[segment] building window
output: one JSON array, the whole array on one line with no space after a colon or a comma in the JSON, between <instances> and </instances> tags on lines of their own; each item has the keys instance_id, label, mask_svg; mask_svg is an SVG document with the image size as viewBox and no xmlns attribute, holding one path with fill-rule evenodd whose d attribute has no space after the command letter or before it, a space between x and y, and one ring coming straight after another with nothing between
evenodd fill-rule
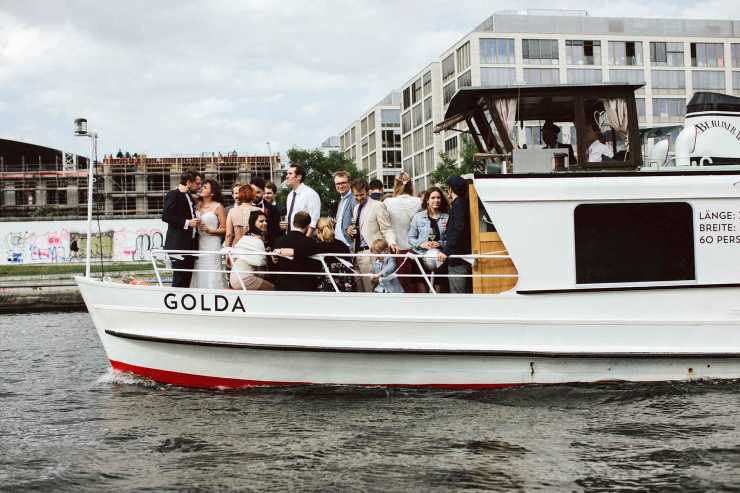
<instances>
[{"instance_id":1,"label":"building window","mask_svg":"<svg viewBox=\"0 0 740 493\"><path fill-rule=\"evenodd\" d=\"M381 127L396 127L400 126L400 109L381 109Z\"/></svg>"},{"instance_id":2,"label":"building window","mask_svg":"<svg viewBox=\"0 0 740 493\"><path fill-rule=\"evenodd\" d=\"M602 82L602 71L594 69L567 69L567 81L570 83L578 83L582 84Z\"/></svg>"},{"instance_id":3,"label":"building window","mask_svg":"<svg viewBox=\"0 0 740 493\"><path fill-rule=\"evenodd\" d=\"M416 176L424 174L424 153L419 153L414 156L414 174L411 176Z\"/></svg>"},{"instance_id":4,"label":"building window","mask_svg":"<svg viewBox=\"0 0 740 493\"><path fill-rule=\"evenodd\" d=\"M566 60L568 65L601 65L601 46L600 41L584 40L566 40Z\"/></svg>"},{"instance_id":5,"label":"building window","mask_svg":"<svg viewBox=\"0 0 740 493\"><path fill-rule=\"evenodd\" d=\"M430 94L431 94L432 86L431 84L432 80L432 76L431 71L429 71L424 74L422 79L423 91L423 95L426 96Z\"/></svg>"},{"instance_id":6,"label":"building window","mask_svg":"<svg viewBox=\"0 0 740 493\"><path fill-rule=\"evenodd\" d=\"M650 42L650 56L651 64L656 65L673 66L677 67L684 66L684 44L680 42Z\"/></svg>"},{"instance_id":7,"label":"building window","mask_svg":"<svg viewBox=\"0 0 740 493\"><path fill-rule=\"evenodd\" d=\"M423 128L418 128L420 129L415 130L413 134L414 142L414 146L413 148L414 152L418 152L424 148L424 141Z\"/></svg>"},{"instance_id":8,"label":"building window","mask_svg":"<svg viewBox=\"0 0 740 493\"><path fill-rule=\"evenodd\" d=\"M405 158L406 157L411 155L413 151L412 146L412 136L408 135L403 138L402 149L402 154Z\"/></svg>"},{"instance_id":9,"label":"building window","mask_svg":"<svg viewBox=\"0 0 740 493\"><path fill-rule=\"evenodd\" d=\"M681 70L654 70L651 72L652 88L655 89L675 89L685 90L685 72Z\"/></svg>"},{"instance_id":10,"label":"building window","mask_svg":"<svg viewBox=\"0 0 740 493\"><path fill-rule=\"evenodd\" d=\"M363 118L361 121L361 136L365 136L366 135L368 131L367 118Z\"/></svg>"},{"instance_id":11,"label":"building window","mask_svg":"<svg viewBox=\"0 0 740 493\"><path fill-rule=\"evenodd\" d=\"M375 149L376 147L376 134L377 133L373 132L369 135L368 140L369 150L371 151Z\"/></svg>"},{"instance_id":12,"label":"building window","mask_svg":"<svg viewBox=\"0 0 740 493\"><path fill-rule=\"evenodd\" d=\"M464 87L468 87L472 86L472 80L471 71L469 71L457 78L458 84L458 89L462 89Z\"/></svg>"},{"instance_id":13,"label":"building window","mask_svg":"<svg viewBox=\"0 0 740 493\"><path fill-rule=\"evenodd\" d=\"M724 67L724 47L722 43L691 43L690 47L691 51L691 65L694 67Z\"/></svg>"},{"instance_id":14,"label":"building window","mask_svg":"<svg viewBox=\"0 0 740 493\"><path fill-rule=\"evenodd\" d=\"M394 148L401 147L401 138L400 134L398 130L383 130L381 135L382 139L382 146L386 148Z\"/></svg>"},{"instance_id":15,"label":"building window","mask_svg":"<svg viewBox=\"0 0 740 493\"><path fill-rule=\"evenodd\" d=\"M435 149L431 148L425 152L425 168L427 172L431 172L435 169L434 156L434 150ZM417 190L417 192L421 191L422 190Z\"/></svg>"},{"instance_id":16,"label":"building window","mask_svg":"<svg viewBox=\"0 0 740 493\"><path fill-rule=\"evenodd\" d=\"M413 126L414 128L422 124L423 122L423 111L422 104L418 104L412 108L413 116L412 121L413 119Z\"/></svg>"},{"instance_id":17,"label":"building window","mask_svg":"<svg viewBox=\"0 0 740 493\"><path fill-rule=\"evenodd\" d=\"M368 157L364 157L362 160L362 169L366 171L369 171L369 161Z\"/></svg>"},{"instance_id":18,"label":"building window","mask_svg":"<svg viewBox=\"0 0 740 493\"><path fill-rule=\"evenodd\" d=\"M151 172L146 175L147 183L147 191L165 191L170 189L170 178L169 174L151 173Z\"/></svg>"},{"instance_id":19,"label":"building window","mask_svg":"<svg viewBox=\"0 0 740 493\"><path fill-rule=\"evenodd\" d=\"M455 136L446 140L445 141L445 153L452 159L457 159L458 155L458 140L457 136Z\"/></svg>"},{"instance_id":20,"label":"building window","mask_svg":"<svg viewBox=\"0 0 740 493\"><path fill-rule=\"evenodd\" d=\"M643 118L646 116L645 107L645 99L641 98L636 98L635 100L637 108L637 112L638 116Z\"/></svg>"},{"instance_id":21,"label":"building window","mask_svg":"<svg viewBox=\"0 0 740 493\"><path fill-rule=\"evenodd\" d=\"M682 98L652 98L653 108L653 116L663 118L684 118L686 111L686 101Z\"/></svg>"},{"instance_id":22,"label":"building window","mask_svg":"<svg viewBox=\"0 0 740 493\"><path fill-rule=\"evenodd\" d=\"M404 134L408 133L411 129L411 111L409 110L404 113L401 118L401 122L402 132Z\"/></svg>"},{"instance_id":23,"label":"building window","mask_svg":"<svg viewBox=\"0 0 740 493\"><path fill-rule=\"evenodd\" d=\"M480 38L480 64L515 64L514 40L510 39Z\"/></svg>"},{"instance_id":24,"label":"building window","mask_svg":"<svg viewBox=\"0 0 740 493\"><path fill-rule=\"evenodd\" d=\"M46 189L46 205L67 205L67 189L52 188L54 189Z\"/></svg>"},{"instance_id":25,"label":"building window","mask_svg":"<svg viewBox=\"0 0 740 493\"><path fill-rule=\"evenodd\" d=\"M403 110L408 109L411 105L411 97L410 93L411 89L412 88L408 87L404 89L403 94Z\"/></svg>"},{"instance_id":26,"label":"building window","mask_svg":"<svg viewBox=\"0 0 740 493\"><path fill-rule=\"evenodd\" d=\"M733 75L733 88L735 92L739 92L740 90L740 71L734 71L732 75Z\"/></svg>"},{"instance_id":27,"label":"building window","mask_svg":"<svg viewBox=\"0 0 740 493\"><path fill-rule=\"evenodd\" d=\"M455 61L454 54L451 54L442 61L442 78L443 82L447 81L455 75Z\"/></svg>"},{"instance_id":28,"label":"building window","mask_svg":"<svg viewBox=\"0 0 740 493\"><path fill-rule=\"evenodd\" d=\"M528 68L524 68L524 81L528 84L559 84L559 69L548 69Z\"/></svg>"},{"instance_id":29,"label":"building window","mask_svg":"<svg viewBox=\"0 0 740 493\"><path fill-rule=\"evenodd\" d=\"M368 114L367 118L368 132L371 132L375 130L375 111L373 111Z\"/></svg>"},{"instance_id":30,"label":"building window","mask_svg":"<svg viewBox=\"0 0 740 493\"><path fill-rule=\"evenodd\" d=\"M732 43L731 47L732 67L735 68L740 68L740 43Z\"/></svg>"},{"instance_id":31,"label":"building window","mask_svg":"<svg viewBox=\"0 0 740 493\"><path fill-rule=\"evenodd\" d=\"M410 175L411 176L413 176L413 159L414 158L410 157L408 158L403 160L403 171Z\"/></svg>"},{"instance_id":32,"label":"building window","mask_svg":"<svg viewBox=\"0 0 740 493\"><path fill-rule=\"evenodd\" d=\"M443 92L443 98L444 104L448 104L454 95L456 91L455 81L453 80L452 82L445 86L444 85Z\"/></svg>"},{"instance_id":33,"label":"building window","mask_svg":"<svg viewBox=\"0 0 740 493\"><path fill-rule=\"evenodd\" d=\"M430 120L433 116L433 112L432 99L433 98L429 97L424 101L423 105L424 109L424 121Z\"/></svg>"},{"instance_id":34,"label":"building window","mask_svg":"<svg viewBox=\"0 0 740 493\"><path fill-rule=\"evenodd\" d=\"M643 70L615 70L613 69L609 71L609 78L611 82L617 82L635 84L645 83L645 76Z\"/></svg>"},{"instance_id":35,"label":"building window","mask_svg":"<svg viewBox=\"0 0 740 493\"><path fill-rule=\"evenodd\" d=\"M558 44L557 40L525 39L522 42L522 54L524 64L543 64L547 65L552 64L557 65L559 60L558 53Z\"/></svg>"},{"instance_id":36,"label":"building window","mask_svg":"<svg viewBox=\"0 0 740 493\"><path fill-rule=\"evenodd\" d=\"M720 90L724 91L726 87L725 82L725 75L724 71L704 71L696 70L692 72L692 85L694 90L701 89Z\"/></svg>"},{"instance_id":37,"label":"building window","mask_svg":"<svg viewBox=\"0 0 740 493\"><path fill-rule=\"evenodd\" d=\"M356 129L357 128L353 127L350 132L350 139L351 145L354 145L356 142Z\"/></svg>"},{"instance_id":38,"label":"building window","mask_svg":"<svg viewBox=\"0 0 740 493\"><path fill-rule=\"evenodd\" d=\"M609 64L615 66L629 66L634 65L639 66L643 65L642 54L642 42L628 41L609 41Z\"/></svg>"},{"instance_id":39,"label":"building window","mask_svg":"<svg viewBox=\"0 0 740 493\"><path fill-rule=\"evenodd\" d=\"M481 86L485 87L488 86L509 86L515 83L516 79L515 70L514 68L499 68L481 67L480 71L481 77Z\"/></svg>"},{"instance_id":40,"label":"building window","mask_svg":"<svg viewBox=\"0 0 740 493\"><path fill-rule=\"evenodd\" d=\"M395 177L394 175L384 175L382 178L383 183L384 187L386 190L390 189L392 190L394 185Z\"/></svg>"},{"instance_id":41,"label":"building window","mask_svg":"<svg viewBox=\"0 0 740 493\"><path fill-rule=\"evenodd\" d=\"M383 160L383 168L397 168L401 166L401 150L387 150L382 152Z\"/></svg>"},{"instance_id":42,"label":"building window","mask_svg":"<svg viewBox=\"0 0 740 493\"><path fill-rule=\"evenodd\" d=\"M369 168L367 169L376 169L377 167L377 154L378 153L375 152L371 153L368 159Z\"/></svg>"},{"instance_id":43,"label":"building window","mask_svg":"<svg viewBox=\"0 0 740 493\"><path fill-rule=\"evenodd\" d=\"M160 214L164 206L164 196L157 197L153 197L149 196L147 199L147 212L150 214Z\"/></svg>"},{"instance_id":44,"label":"building window","mask_svg":"<svg viewBox=\"0 0 740 493\"><path fill-rule=\"evenodd\" d=\"M628 203L606 204L580 204L574 211L576 282L580 284L673 281L695 279L694 254L693 211L689 204L681 202L671 203Z\"/></svg>"},{"instance_id":45,"label":"building window","mask_svg":"<svg viewBox=\"0 0 740 493\"><path fill-rule=\"evenodd\" d=\"M417 79L413 84L411 88L412 104L415 104L421 100L422 96L422 83L421 79Z\"/></svg>"},{"instance_id":46,"label":"building window","mask_svg":"<svg viewBox=\"0 0 740 493\"><path fill-rule=\"evenodd\" d=\"M462 72L470 66L470 42L466 42L464 45L457 49L457 68L458 72Z\"/></svg>"},{"instance_id":47,"label":"building window","mask_svg":"<svg viewBox=\"0 0 740 493\"><path fill-rule=\"evenodd\" d=\"M433 144L433 131L432 124L430 123L424 126L424 142L425 147L427 147Z\"/></svg>"},{"instance_id":48,"label":"building window","mask_svg":"<svg viewBox=\"0 0 740 493\"><path fill-rule=\"evenodd\" d=\"M362 140L361 147L361 156L364 156L368 154L369 150L368 143L368 139L366 138Z\"/></svg>"}]
</instances>

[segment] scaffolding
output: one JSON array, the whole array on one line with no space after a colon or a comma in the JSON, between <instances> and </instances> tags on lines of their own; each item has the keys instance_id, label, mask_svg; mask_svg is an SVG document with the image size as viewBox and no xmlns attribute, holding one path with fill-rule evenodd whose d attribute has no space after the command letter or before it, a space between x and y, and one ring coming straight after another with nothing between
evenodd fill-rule
<instances>
[{"instance_id":1,"label":"scaffolding","mask_svg":"<svg viewBox=\"0 0 740 493\"><path fill-rule=\"evenodd\" d=\"M95 201L101 214L107 217L116 216L152 216L161 214L166 192L177 187L182 171L191 169L203 173L206 178L214 179L222 185L223 202L226 207L233 202L229 189L236 183L246 183L258 176L268 181L279 179L280 165L280 155L241 156L234 153L203 153L199 155L156 157L140 156L119 158L108 156L96 164ZM5 217L54 216L81 217L86 216L87 194L87 163L77 159L70 160L69 156L62 153L54 163L42 163L39 155L39 163L6 164L0 157L0 216Z\"/></svg>"}]
</instances>

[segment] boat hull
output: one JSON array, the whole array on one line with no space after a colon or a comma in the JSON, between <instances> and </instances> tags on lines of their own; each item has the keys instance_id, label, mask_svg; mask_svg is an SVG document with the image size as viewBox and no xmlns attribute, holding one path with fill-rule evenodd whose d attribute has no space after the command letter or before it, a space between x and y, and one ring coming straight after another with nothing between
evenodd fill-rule
<instances>
[{"instance_id":1,"label":"boat hull","mask_svg":"<svg viewBox=\"0 0 740 493\"><path fill-rule=\"evenodd\" d=\"M232 291L182 290L152 286L132 286L77 279L112 368L166 383L190 387L215 388L312 384L326 384L469 389L576 382L688 380L706 378L740 378L740 325L736 301L740 292L737 288L711 288L711 297L695 293L693 304L683 290L580 294L575 307L565 294L475 296L471 295L392 295L313 293L259 293ZM616 317L619 312L630 312L630 318ZM711 298L709 305L696 301Z\"/></svg>"}]
</instances>

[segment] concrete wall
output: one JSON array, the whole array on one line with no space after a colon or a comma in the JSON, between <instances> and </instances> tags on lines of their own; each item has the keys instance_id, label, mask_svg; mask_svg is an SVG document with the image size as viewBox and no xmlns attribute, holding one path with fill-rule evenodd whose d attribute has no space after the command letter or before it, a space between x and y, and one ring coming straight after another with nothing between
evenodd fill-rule
<instances>
[{"instance_id":1,"label":"concrete wall","mask_svg":"<svg viewBox=\"0 0 740 493\"><path fill-rule=\"evenodd\" d=\"M87 223L83 220L60 221L0 222L0 264L80 263L85 261ZM97 221L93 221L93 240L92 244L93 258L99 260L101 249L104 259L114 261L136 261L149 260L149 253L151 249L163 247L166 224L158 219L112 219L100 221L100 231Z\"/></svg>"}]
</instances>

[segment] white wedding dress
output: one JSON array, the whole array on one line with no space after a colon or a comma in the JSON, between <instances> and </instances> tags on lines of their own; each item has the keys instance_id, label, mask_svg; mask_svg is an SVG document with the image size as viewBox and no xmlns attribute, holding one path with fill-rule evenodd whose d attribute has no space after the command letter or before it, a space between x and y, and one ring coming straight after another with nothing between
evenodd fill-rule
<instances>
[{"instance_id":1,"label":"white wedding dress","mask_svg":"<svg viewBox=\"0 0 740 493\"><path fill-rule=\"evenodd\" d=\"M221 254L204 254L196 258L195 267L196 271L192 275L190 286L192 288L215 289L226 289L226 284L225 274L222 272L199 272L200 269L211 270L223 270L221 258ZM222 240L221 236L199 231L199 251L220 251L222 247ZM218 216L213 212L207 212L202 214L197 213L197 217L210 229L218 229Z\"/></svg>"}]
</instances>

